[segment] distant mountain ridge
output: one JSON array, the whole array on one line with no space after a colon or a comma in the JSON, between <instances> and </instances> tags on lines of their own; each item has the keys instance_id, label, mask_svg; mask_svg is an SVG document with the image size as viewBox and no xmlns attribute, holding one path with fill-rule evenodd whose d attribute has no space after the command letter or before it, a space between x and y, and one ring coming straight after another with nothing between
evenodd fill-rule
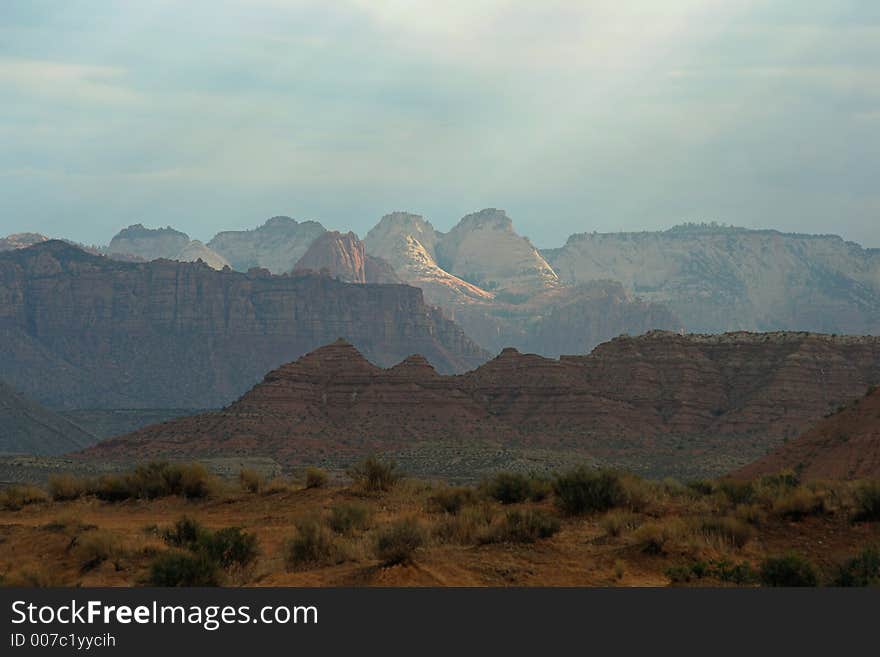
<instances>
[{"instance_id":1,"label":"distant mountain ridge","mask_svg":"<svg viewBox=\"0 0 880 657\"><path fill-rule=\"evenodd\" d=\"M8 385L0 381L0 454L15 454L58 455L81 449L97 442L97 438L76 424L40 405L24 397Z\"/></svg>"},{"instance_id":2,"label":"distant mountain ridge","mask_svg":"<svg viewBox=\"0 0 880 657\"><path fill-rule=\"evenodd\" d=\"M375 366L346 341L336 341L268 373L261 382L224 410L174 420L103 442L86 452L89 458L193 458L205 454L270 455L286 463L307 463L328 454L351 458L364 453L388 451L422 443L517 446L573 451L611 462L639 466L688 468L687 462L699 459L703 469L724 472L733 463L741 464L803 430L832 408L859 395L869 384L880 381L880 338L839 337L802 333L696 335L654 332L642 336L619 338L598 346L591 354L553 360L509 349L469 373L442 377L424 358L414 354L386 370Z\"/></svg>"},{"instance_id":3,"label":"distant mountain ridge","mask_svg":"<svg viewBox=\"0 0 880 657\"><path fill-rule=\"evenodd\" d=\"M352 285L316 273L276 276L257 268L248 274L214 270L204 264L159 260L143 263L125 263L90 254L64 242L52 241L0 254L0 368L5 379L34 399L56 409L95 408L216 408L233 400L271 369L342 335L380 363L393 363L411 353L421 352L443 372L471 369L490 357L437 309L425 305L421 290L404 285Z\"/></svg>"}]
</instances>

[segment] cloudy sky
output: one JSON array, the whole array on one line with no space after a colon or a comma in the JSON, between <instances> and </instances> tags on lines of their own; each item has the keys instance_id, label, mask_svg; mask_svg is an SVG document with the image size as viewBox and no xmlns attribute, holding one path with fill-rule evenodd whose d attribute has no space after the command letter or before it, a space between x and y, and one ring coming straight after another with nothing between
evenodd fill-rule
<instances>
[{"instance_id":1,"label":"cloudy sky","mask_svg":"<svg viewBox=\"0 0 880 657\"><path fill-rule=\"evenodd\" d=\"M880 248L880 3L875 0L477 0L438 2L375 0L221 0L159 1L2 0L0 10L0 234L29 230L101 244L127 224L172 225L204 240L220 229L252 227L280 213L364 233L387 211L419 211L444 230L468 212L485 207L503 207L537 246L559 245L571 232L664 229L683 221L711 220L745 226L841 235Z\"/></svg>"}]
</instances>

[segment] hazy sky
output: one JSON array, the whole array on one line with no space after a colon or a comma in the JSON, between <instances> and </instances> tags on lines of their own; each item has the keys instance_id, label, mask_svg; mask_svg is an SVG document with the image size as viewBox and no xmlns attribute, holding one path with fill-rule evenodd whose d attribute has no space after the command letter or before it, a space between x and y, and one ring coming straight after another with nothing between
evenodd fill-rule
<instances>
[{"instance_id":1,"label":"hazy sky","mask_svg":"<svg viewBox=\"0 0 880 657\"><path fill-rule=\"evenodd\" d=\"M662 229L683 221L715 220L744 226L836 234L880 248L880 9L878 0L642 0L405 2L388 0L310 1L259 0L159 1L1 0L0 13L0 234L29 230L101 244L127 224L172 225L205 240L220 229L254 227L272 215L285 214L363 233L392 209L419 212L445 230L466 213L485 207L504 207L519 230L540 246L559 245L571 232Z\"/></svg>"}]
</instances>

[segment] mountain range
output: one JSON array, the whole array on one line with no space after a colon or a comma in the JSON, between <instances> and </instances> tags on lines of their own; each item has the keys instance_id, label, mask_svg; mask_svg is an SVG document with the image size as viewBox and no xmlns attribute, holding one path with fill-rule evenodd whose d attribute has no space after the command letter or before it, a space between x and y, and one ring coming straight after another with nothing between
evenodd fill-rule
<instances>
[{"instance_id":1,"label":"mountain range","mask_svg":"<svg viewBox=\"0 0 880 657\"><path fill-rule=\"evenodd\" d=\"M442 372L464 371L483 363L489 356L437 309L424 304L421 290L405 285L352 284L310 272L277 276L256 267L246 275L226 268L220 272L204 264L159 259L149 262L121 262L89 253L67 243L53 240L0 254L0 370L6 380L31 398L54 409L120 409L217 408L236 398L272 369L338 337L344 335L378 363L391 364L413 353L422 353Z\"/></svg>"},{"instance_id":2,"label":"mountain range","mask_svg":"<svg viewBox=\"0 0 880 657\"><path fill-rule=\"evenodd\" d=\"M622 333L639 334L654 329L700 332L799 330L843 334L880 333L880 250L863 248L833 235L804 235L703 224L687 224L662 232L573 234L562 247L539 249L515 231L512 220L500 209L486 209L466 216L445 234L420 215L403 212L387 214L361 240L353 233L328 232L320 223L277 216L252 230L220 232L205 245L172 228L148 229L139 224L125 229L93 252L130 260L166 259L203 262L219 270L226 266L243 273L257 267L275 274L321 269L343 281L358 283L405 283L422 289L427 303L438 307L484 349L496 352L508 346L547 356L585 352ZM43 236L22 234L0 241L0 250L29 245Z\"/></svg>"},{"instance_id":3,"label":"mountain range","mask_svg":"<svg viewBox=\"0 0 880 657\"><path fill-rule=\"evenodd\" d=\"M7 384L0 382L0 454L24 453L42 455L53 455L74 451L95 443L98 439L83 428L46 408L39 404L25 398Z\"/></svg>"},{"instance_id":4,"label":"mountain range","mask_svg":"<svg viewBox=\"0 0 880 657\"><path fill-rule=\"evenodd\" d=\"M103 460L164 457L189 458L211 455L267 455L286 463L307 463L329 457L339 460L369 453L441 445L456 447L457 459L465 460L469 450L488 445L544 449L656 473L721 473L743 464L805 430L830 410L864 393L868 386L880 382L880 338L855 338L801 333L694 335L654 332L638 337L622 337L600 345L591 354L550 359L509 349L477 369L458 375L440 375L423 356L412 356L385 370L368 361L350 343L339 340L267 373L262 382L224 409L162 423L100 443L85 453L88 458Z\"/></svg>"}]
</instances>

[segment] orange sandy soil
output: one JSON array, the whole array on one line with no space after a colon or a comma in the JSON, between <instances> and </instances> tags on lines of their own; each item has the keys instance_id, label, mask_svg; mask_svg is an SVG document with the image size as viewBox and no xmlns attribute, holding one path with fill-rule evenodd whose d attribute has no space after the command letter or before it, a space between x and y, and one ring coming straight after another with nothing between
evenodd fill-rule
<instances>
[{"instance_id":1,"label":"orange sandy soil","mask_svg":"<svg viewBox=\"0 0 880 657\"><path fill-rule=\"evenodd\" d=\"M366 495L348 488L292 489L271 494L247 493L231 489L207 500L189 501L173 497L151 501L101 502L91 497L69 502L42 502L14 511L0 511L0 575L8 585L19 581L23 572L39 572L43 581L53 585L99 586L133 586L142 581L156 552L167 549L159 535L144 530L150 526L167 527L186 514L213 530L236 525L258 535L260 556L247 572L230 575L228 586L664 586L672 582L664 572L671 566L688 564L698 560L749 561L756 569L764 557L796 550L825 571L869 545L880 545L880 523L851 523L842 511L791 522L770 515L755 526L755 534L741 549L698 534L671 543L660 556L643 553L629 529L617 537L609 536L600 523L605 513L562 519L562 529L556 536L529 544L452 545L439 543L436 538L417 551L412 564L385 567L371 554L376 529L404 516L417 515L428 531L444 517L426 510L429 485L407 480L388 493ZM333 504L358 501L373 510L372 528L346 540L352 556L343 564L287 572L283 557L284 542L294 534L294 520L304 516L325 513ZM96 530L111 534L119 540L122 556L85 571L77 547L85 536ZM645 521L662 522L672 519L703 517L715 502L670 498L639 514ZM540 507L553 512L550 500L517 506ZM722 585L720 581L703 578L690 585ZM500 517L511 507L494 506ZM708 512L726 514L728 509Z\"/></svg>"}]
</instances>

